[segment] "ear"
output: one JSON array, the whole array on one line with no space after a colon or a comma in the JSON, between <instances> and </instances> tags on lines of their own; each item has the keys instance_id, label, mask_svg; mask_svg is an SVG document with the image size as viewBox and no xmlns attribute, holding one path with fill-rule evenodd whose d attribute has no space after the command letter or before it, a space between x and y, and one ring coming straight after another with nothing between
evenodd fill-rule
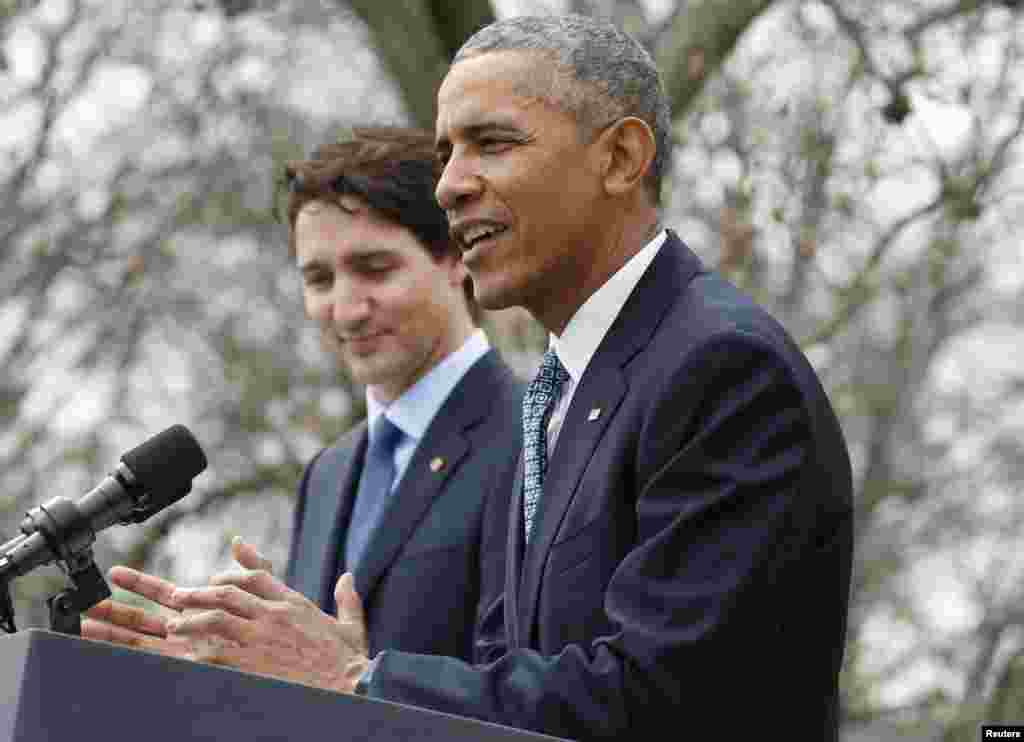
<instances>
[{"instance_id":1,"label":"ear","mask_svg":"<svg viewBox=\"0 0 1024 742\"><path fill-rule=\"evenodd\" d=\"M654 135L647 123L636 117L625 117L606 129L600 136L605 156L604 186L607 193L613 196L620 196L629 193L642 186L644 178L648 173L655 158L656 146Z\"/></svg>"}]
</instances>

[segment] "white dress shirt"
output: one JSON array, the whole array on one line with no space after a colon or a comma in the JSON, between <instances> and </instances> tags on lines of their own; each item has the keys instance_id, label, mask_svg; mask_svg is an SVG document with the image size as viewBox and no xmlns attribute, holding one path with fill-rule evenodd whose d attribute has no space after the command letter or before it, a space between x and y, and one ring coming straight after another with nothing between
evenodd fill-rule
<instances>
[{"instance_id":1,"label":"white dress shirt","mask_svg":"<svg viewBox=\"0 0 1024 742\"><path fill-rule=\"evenodd\" d=\"M576 389L590 361L631 294L667 237L666 230L661 230L655 237L629 260L586 300L574 314L560 336L550 335L549 342L569 375L569 380L563 384L559 398L550 416L547 431L547 445L549 454L553 450Z\"/></svg>"},{"instance_id":2,"label":"white dress shirt","mask_svg":"<svg viewBox=\"0 0 1024 742\"><path fill-rule=\"evenodd\" d=\"M394 452L395 475L392 484L392 492L402 478L419 442L425 434L433 419L456 386L473 365L488 352L491 347L483 330L477 329L463 344L460 348L443 359L401 395L386 406L378 401L367 391L367 418L371 427L378 416L383 414L405 434Z\"/></svg>"},{"instance_id":3,"label":"white dress shirt","mask_svg":"<svg viewBox=\"0 0 1024 742\"><path fill-rule=\"evenodd\" d=\"M547 431L547 443L549 454L553 449L576 388L591 359L639 281L666 239L667 233L662 230L585 301L570 320L561 336L550 335L549 341L570 377L563 387L549 420ZM356 693L364 694L377 663L379 653L371 661L356 686Z\"/></svg>"}]
</instances>

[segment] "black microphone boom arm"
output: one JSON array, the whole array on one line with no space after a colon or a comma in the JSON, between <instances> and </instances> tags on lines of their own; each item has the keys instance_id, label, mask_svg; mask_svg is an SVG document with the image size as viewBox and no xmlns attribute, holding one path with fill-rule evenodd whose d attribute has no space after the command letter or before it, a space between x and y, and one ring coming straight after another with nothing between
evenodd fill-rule
<instances>
[{"instance_id":1,"label":"black microphone boom arm","mask_svg":"<svg viewBox=\"0 0 1024 742\"><path fill-rule=\"evenodd\" d=\"M79 633L80 613L109 596L110 590L92 559L92 546L98 532L112 525L139 523L186 495L191 489L191 479L205 469L207 460L198 443L184 426L174 425L124 455L118 467L96 487L76 502L63 497L56 497L28 512L20 525L21 535L0 546L0 628L10 633L15 632L12 604L6 587L11 580L45 564L56 562L66 574L72 586L49 600L52 628L65 633Z\"/></svg>"}]
</instances>

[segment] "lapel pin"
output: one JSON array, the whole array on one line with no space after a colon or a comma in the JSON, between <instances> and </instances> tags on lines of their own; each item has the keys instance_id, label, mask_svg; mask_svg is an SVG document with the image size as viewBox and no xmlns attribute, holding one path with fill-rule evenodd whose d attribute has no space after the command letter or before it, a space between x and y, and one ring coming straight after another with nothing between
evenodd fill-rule
<instances>
[{"instance_id":1,"label":"lapel pin","mask_svg":"<svg viewBox=\"0 0 1024 742\"><path fill-rule=\"evenodd\" d=\"M437 456L433 458L430 462L430 467L431 471L436 473L440 471L444 468L445 464L445 458Z\"/></svg>"},{"instance_id":2,"label":"lapel pin","mask_svg":"<svg viewBox=\"0 0 1024 742\"><path fill-rule=\"evenodd\" d=\"M596 421L600 416L603 410L599 407L595 407L590 410L588 417L588 421Z\"/></svg>"}]
</instances>

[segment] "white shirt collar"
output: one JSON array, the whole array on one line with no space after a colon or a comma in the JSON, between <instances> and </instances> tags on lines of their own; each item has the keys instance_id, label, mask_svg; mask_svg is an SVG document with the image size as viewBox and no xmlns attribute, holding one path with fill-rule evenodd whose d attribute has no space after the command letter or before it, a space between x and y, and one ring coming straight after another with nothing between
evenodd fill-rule
<instances>
[{"instance_id":1,"label":"white shirt collar","mask_svg":"<svg viewBox=\"0 0 1024 742\"><path fill-rule=\"evenodd\" d=\"M572 317L560 336L550 335L549 341L575 385L579 381L607 332L621 311L627 300L667 237L667 231L661 230L653 239L631 258L582 304Z\"/></svg>"},{"instance_id":2,"label":"white shirt collar","mask_svg":"<svg viewBox=\"0 0 1024 742\"><path fill-rule=\"evenodd\" d=\"M432 420L455 387L474 364L490 350L490 344L483 329L476 329L459 349L444 358L394 401L386 405L379 402L367 391L366 397L368 422L372 425L378 416L386 413L389 420L402 430L405 435L417 440L423 437Z\"/></svg>"}]
</instances>

